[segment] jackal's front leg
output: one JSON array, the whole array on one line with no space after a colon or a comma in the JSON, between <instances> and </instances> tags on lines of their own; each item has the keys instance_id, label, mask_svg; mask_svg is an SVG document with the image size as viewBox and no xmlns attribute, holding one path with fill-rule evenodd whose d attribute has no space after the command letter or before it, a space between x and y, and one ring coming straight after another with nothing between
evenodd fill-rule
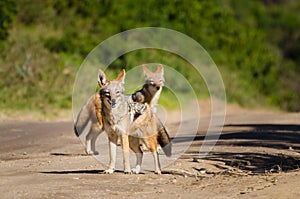
<instances>
[{"instance_id":1,"label":"jackal's front leg","mask_svg":"<svg viewBox=\"0 0 300 199\"><path fill-rule=\"evenodd\" d=\"M123 154L124 171L125 174L130 174L131 172L129 157L129 139L127 134L122 134L121 137L122 150Z\"/></svg>"},{"instance_id":2,"label":"jackal's front leg","mask_svg":"<svg viewBox=\"0 0 300 199\"><path fill-rule=\"evenodd\" d=\"M116 136L111 136L113 137L109 137L109 157L110 155L109 169L105 170L104 173L111 174L115 171L116 159L117 147L117 143L118 137Z\"/></svg>"}]
</instances>

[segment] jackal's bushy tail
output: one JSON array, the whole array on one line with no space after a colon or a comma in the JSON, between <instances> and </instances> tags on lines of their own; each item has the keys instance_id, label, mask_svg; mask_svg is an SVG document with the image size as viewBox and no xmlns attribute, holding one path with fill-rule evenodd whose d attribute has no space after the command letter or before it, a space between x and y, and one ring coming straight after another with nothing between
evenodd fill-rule
<instances>
[{"instance_id":1,"label":"jackal's bushy tail","mask_svg":"<svg viewBox=\"0 0 300 199\"><path fill-rule=\"evenodd\" d=\"M88 100L87 102L82 108L78 114L76 120L74 124L74 132L77 137L79 137L83 132L88 123L91 119L93 113L92 113L94 109L94 96L91 96Z\"/></svg>"},{"instance_id":2,"label":"jackal's bushy tail","mask_svg":"<svg viewBox=\"0 0 300 199\"><path fill-rule=\"evenodd\" d=\"M168 134L168 133L160 120L158 118L158 135L157 139L159 144L162 148L167 157L170 157L172 154L172 145L170 137Z\"/></svg>"},{"instance_id":3,"label":"jackal's bushy tail","mask_svg":"<svg viewBox=\"0 0 300 199\"><path fill-rule=\"evenodd\" d=\"M87 108L83 107L80 112L79 112L76 120L74 124L74 132L77 137L79 137L84 130L88 123L90 119L89 116L89 110Z\"/></svg>"}]
</instances>

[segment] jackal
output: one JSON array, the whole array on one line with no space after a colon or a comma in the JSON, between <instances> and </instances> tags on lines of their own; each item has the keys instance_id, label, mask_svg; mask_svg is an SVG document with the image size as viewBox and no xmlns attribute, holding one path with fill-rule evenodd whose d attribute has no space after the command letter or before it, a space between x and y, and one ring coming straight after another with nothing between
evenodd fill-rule
<instances>
[{"instance_id":1,"label":"jackal","mask_svg":"<svg viewBox=\"0 0 300 199\"><path fill-rule=\"evenodd\" d=\"M128 105L126 99L125 101L124 88L125 71L124 68L115 80L109 81L107 77L103 71L99 70L98 78L98 82L101 88L99 92L101 101L101 116L102 121L103 129L107 134L109 142L109 155L110 159L109 168L104 172L110 174L114 172L115 168L116 160L116 152L117 143L119 138L121 139L121 143L123 155L124 171L126 173L131 173L129 158L129 142L128 137L130 126L130 121L128 111Z\"/></svg>"},{"instance_id":2,"label":"jackal","mask_svg":"<svg viewBox=\"0 0 300 199\"><path fill-rule=\"evenodd\" d=\"M142 89L137 91L133 94L132 93L131 97L134 102L142 103L146 103L150 105L152 112L150 116L154 118L157 124L157 140L159 144L162 148L165 154L169 157L171 156L171 143L170 138L164 126L157 116L155 115L156 111L156 106L162 90L165 81L164 76L164 72L163 68L161 64L159 64L155 72L150 71L145 65L142 65L145 78L145 84L144 84ZM140 120L143 118L141 116ZM146 115L151 113L146 112L148 113ZM152 114L153 112L154 114L153 116Z\"/></svg>"},{"instance_id":3,"label":"jackal","mask_svg":"<svg viewBox=\"0 0 300 199\"><path fill-rule=\"evenodd\" d=\"M125 70L122 71L115 80L109 81L103 71L99 70L98 81L99 85L103 88L99 91L102 106L101 113L101 119L103 126L103 130L107 133L109 141L109 154L110 158L109 169L104 172L109 173L113 173L115 168L116 158L116 149L118 140L120 137L124 161L124 173L131 173L129 162L129 146L136 155L136 165L134 171L137 175L140 171L143 154L140 145L143 144L149 149L153 156L155 168L155 173L161 174L160 164L157 150L158 142L157 122L151 108L151 102L133 102L127 97L127 101L125 97L123 85L124 84Z\"/></svg>"}]
</instances>

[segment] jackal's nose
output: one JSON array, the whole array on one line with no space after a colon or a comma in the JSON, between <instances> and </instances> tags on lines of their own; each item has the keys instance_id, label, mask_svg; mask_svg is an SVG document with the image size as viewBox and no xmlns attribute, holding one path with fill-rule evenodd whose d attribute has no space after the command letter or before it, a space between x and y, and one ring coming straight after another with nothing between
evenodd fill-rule
<instances>
[{"instance_id":1,"label":"jackal's nose","mask_svg":"<svg viewBox=\"0 0 300 199\"><path fill-rule=\"evenodd\" d=\"M111 105L113 108L116 104L116 99L112 99L111 101Z\"/></svg>"},{"instance_id":2,"label":"jackal's nose","mask_svg":"<svg viewBox=\"0 0 300 199\"><path fill-rule=\"evenodd\" d=\"M158 86L155 88L158 90L161 88Z\"/></svg>"}]
</instances>

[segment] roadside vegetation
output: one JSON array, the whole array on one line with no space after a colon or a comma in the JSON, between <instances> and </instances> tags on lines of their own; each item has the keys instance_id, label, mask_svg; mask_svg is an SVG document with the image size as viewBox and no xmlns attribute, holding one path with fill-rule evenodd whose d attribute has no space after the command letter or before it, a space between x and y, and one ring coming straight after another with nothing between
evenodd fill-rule
<instances>
[{"instance_id":1,"label":"roadside vegetation","mask_svg":"<svg viewBox=\"0 0 300 199\"><path fill-rule=\"evenodd\" d=\"M240 1L230 0L196 1L174 1L160 0L136 1L126 0L121 3L116 0L50 0L40 1L18 0L1 0L0 5L0 108L7 110L33 110L40 111L45 114L52 110L70 109L72 105L72 91L76 73L82 62L91 50L102 41L119 32L130 29L148 26L170 28L184 33L199 42L207 51L215 62L222 74L226 88L227 100L248 107L274 107L288 111L300 111L300 13L300 2L296 0L285 0ZM187 77L191 83L199 81L193 70L186 70L188 63L176 56L157 50L147 50L139 52L133 52L121 57L113 63L110 69L114 71L124 67L128 70L137 65L149 62L160 62L173 67ZM196 88L200 98L208 97L207 91L201 92L206 89L204 82ZM162 94L161 103L167 103L168 92L164 98Z\"/></svg>"}]
</instances>

